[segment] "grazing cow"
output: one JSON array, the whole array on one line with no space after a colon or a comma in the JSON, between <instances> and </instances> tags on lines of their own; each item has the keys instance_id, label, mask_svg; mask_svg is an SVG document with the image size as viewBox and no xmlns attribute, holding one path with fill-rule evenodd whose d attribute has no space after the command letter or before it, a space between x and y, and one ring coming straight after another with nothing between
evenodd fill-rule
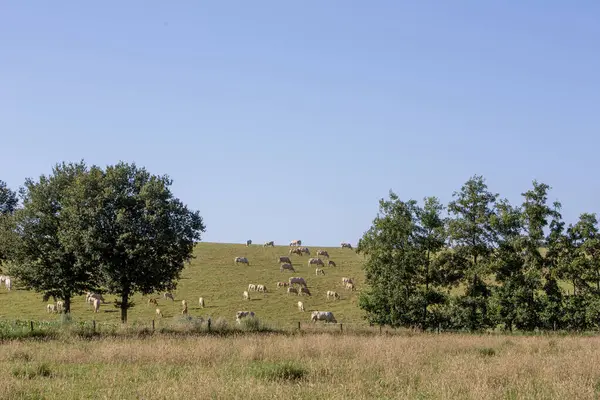
<instances>
[{"instance_id":1,"label":"grazing cow","mask_svg":"<svg viewBox=\"0 0 600 400\"><path fill-rule=\"evenodd\" d=\"M174 301L174 297L172 293L168 292L165 292L163 296L164 296L165 299L169 298L173 301Z\"/></svg>"},{"instance_id":2,"label":"grazing cow","mask_svg":"<svg viewBox=\"0 0 600 400\"><path fill-rule=\"evenodd\" d=\"M47 312L50 313L55 313L57 311L56 306L55 304L47 304Z\"/></svg>"},{"instance_id":3,"label":"grazing cow","mask_svg":"<svg viewBox=\"0 0 600 400\"><path fill-rule=\"evenodd\" d=\"M101 300L97 298L94 298L93 301L93 305L94 313L98 313L100 308Z\"/></svg>"},{"instance_id":4,"label":"grazing cow","mask_svg":"<svg viewBox=\"0 0 600 400\"><path fill-rule=\"evenodd\" d=\"M308 294L306 295L311 296L310 290L306 287L301 287L300 290L299 295L304 294Z\"/></svg>"},{"instance_id":5,"label":"grazing cow","mask_svg":"<svg viewBox=\"0 0 600 400\"><path fill-rule=\"evenodd\" d=\"M248 287L248 292L252 291L256 291L256 284L249 284Z\"/></svg>"},{"instance_id":6,"label":"grazing cow","mask_svg":"<svg viewBox=\"0 0 600 400\"><path fill-rule=\"evenodd\" d=\"M296 271L292 265L293 264L285 263L280 265L280 272L284 272L282 271L287 270L294 272Z\"/></svg>"},{"instance_id":7,"label":"grazing cow","mask_svg":"<svg viewBox=\"0 0 600 400\"><path fill-rule=\"evenodd\" d=\"M200 297L199 300L199 304L200 308L205 308L205 302L203 297Z\"/></svg>"},{"instance_id":8,"label":"grazing cow","mask_svg":"<svg viewBox=\"0 0 600 400\"><path fill-rule=\"evenodd\" d=\"M341 244L341 248L347 248L352 249L352 245L350 243L342 242Z\"/></svg>"},{"instance_id":9,"label":"grazing cow","mask_svg":"<svg viewBox=\"0 0 600 400\"><path fill-rule=\"evenodd\" d=\"M5 286L8 291L10 291L12 287L12 281L10 277L6 276L5 279Z\"/></svg>"},{"instance_id":10,"label":"grazing cow","mask_svg":"<svg viewBox=\"0 0 600 400\"><path fill-rule=\"evenodd\" d=\"M161 311L160 308L156 308L155 313L156 315L161 317L162 319L163 315Z\"/></svg>"},{"instance_id":11,"label":"grazing cow","mask_svg":"<svg viewBox=\"0 0 600 400\"><path fill-rule=\"evenodd\" d=\"M342 284L344 285L348 283L353 283L353 282L352 278L344 277L342 279Z\"/></svg>"},{"instance_id":12,"label":"grazing cow","mask_svg":"<svg viewBox=\"0 0 600 400\"><path fill-rule=\"evenodd\" d=\"M274 247L274 241L270 241L266 242L263 246L264 247Z\"/></svg>"},{"instance_id":13,"label":"grazing cow","mask_svg":"<svg viewBox=\"0 0 600 400\"><path fill-rule=\"evenodd\" d=\"M303 252L298 248L294 248L289 250L289 255L295 254L301 256L303 256Z\"/></svg>"},{"instance_id":14,"label":"grazing cow","mask_svg":"<svg viewBox=\"0 0 600 400\"><path fill-rule=\"evenodd\" d=\"M182 300L182 314L188 314L188 307L187 302L186 300Z\"/></svg>"},{"instance_id":15,"label":"grazing cow","mask_svg":"<svg viewBox=\"0 0 600 400\"><path fill-rule=\"evenodd\" d=\"M257 285L256 289L258 293L259 292L266 293L267 291L267 289L265 285Z\"/></svg>"},{"instance_id":16,"label":"grazing cow","mask_svg":"<svg viewBox=\"0 0 600 400\"><path fill-rule=\"evenodd\" d=\"M340 295L337 292L333 291L327 291L327 299L329 300L331 296L332 298L333 296L334 300L336 299L340 299Z\"/></svg>"},{"instance_id":17,"label":"grazing cow","mask_svg":"<svg viewBox=\"0 0 600 400\"><path fill-rule=\"evenodd\" d=\"M332 267L336 267L336 263L334 261L330 260L328 262L328 266Z\"/></svg>"},{"instance_id":18,"label":"grazing cow","mask_svg":"<svg viewBox=\"0 0 600 400\"><path fill-rule=\"evenodd\" d=\"M287 282L277 282L277 288L284 287L288 287L289 285L289 283Z\"/></svg>"},{"instance_id":19,"label":"grazing cow","mask_svg":"<svg viewBox=\"0 0 600 400\"><path fill-rule=\"evenodd\" d=\"M4 275L0 275L0 283L4 283L6 278L8 278Z\"/></svg>"},{"instance_id":20,"label":"grazing cow","mask_svg":"<svg viewBox=\"0 0 600 400\"><path fill-rule=\"evenodd\" d=\"M62 312L64 309L64 301L58 300L56 306L57 312Z\"/></svg>"},{"instance_id":21,"label":"grazing cow","mask_svg":"<svg viewBox=\"0 0 600 400\"><path fill-rule=\"evenodd\" d=\"M236 265L239 263L243 263L249 266L249 262L247 258L245 257L235 257L234 261Z\"/></svg>"},{"instance_id":22,"label":"grazing cow","mask_svg":"<svg viewBox=\"0 0 600 400\"><path fill-rule=\"evenodd\" d=\"M243 298L244 300L248 300L250 299L248 291L244 291L243 294Z\"/></svg>"},{"instance_id":23,"label":"grazing cow","mask_svg":"<svg viewBox=\"0 0 600 400\"><path fill-rule=\"evenodd\" d=\"M153 304L158 307L158 303L157 298L150 298L148 301L148 305Z\"/></svg>"},{"instance_id":24,"label":"grazing cow","mask_svg":"<svg viewBox=\"0 0 600 400\"><path fill-rule=\"evenodd\" d=\"M294 293L298 295L298 290L294 287L288 287L287 290L287 295L291 294L289 293Z\"/></svg>"},{"instance_id":25,"label":"grazing cow","mask_svg":"<svg viewBox=\"0 0 600 400\"><path fill-rule=\"evenodd\" d=\"M302 242L301 240L292 240L289 245L290 246L301 246Z\"/></svg>"},{"instance_id":26,"label":"grazing cow","mask_svg":"<svg viewBox=\"0 0 600 400\"><path fill-rule=\"evenodd\" d=\"M292 263L291 259L287 256L280 256L278 257L279 263L287 263L292 264Z\"/></svg>"},{"instance_id":27,"label":"grazing cow","mask_svg":"<svg viewBox=\"0 0 600 400\"><path fill-rule=\"evenodd\" d=\"M355 286L353 282L348 282L345 284L345 288L348 290L354 291L355 290Z\"/></svg>"},{"instance_id":28,"label":"grazing cow","mask_svg":"<svg viewBox=\"0 0 600 400\"><path fill-rule=\"evenodd\" d=\"M237 311L236 314L236 321L239 325L240 324L242 319L247 317L249 318L253 318L255 317L255 313L252 311Z\"/></svg>"},{"instance_id":29,"label":"grazing cow","mask_svg":"<svg viewBox=\"0 0 600 400\"><path fill-rule=\"evenodd\" d=\"M334 316L332 312L328 311L313 311L311 314L311 320L312 322L321 321L336 323L337 323L337 321Z\"/></svg>"},{"instance_id":30,"label":"grazing cow","mask_svg":"<svg viewBox=\"0 0 600 400\"><path fill-rule=\"evenodd\" d=\"M302 247L301 249L300 247L300 251L303 253L307 253L305 254L310 255L310 250L306 247Z\"/></svg>"},{"instance_id":31,"label":"grazing cow","mask_svg":"<svg viewBox=\"0 0 600 400\"><path fill-rule=\"evenodd\" d=\"M316 268L315 272L317 276L318 275L320 274L325 275L325 271L324 270L320 268Z\"/></svg>"},{"instance_id":32,"label":"grazing cow","mask_svg":"<svg viewBox=\"0 0 600 400\"><path fill-rule=\"evenodd\" d=\"M299 311L304 312L305 310L304 305L302 301L298 301L297 305L299 310Z\"/></svg>"},{"instance_id":33,"label":"grazing cow","mask_svg":"<svg viewBox=\"0 0 600 400\"><path fill-rule=\"evenodd\" d=\"M248 240L247 239L246 244L247 247L251 245L252 244L252 240Z\"/></svg>"},{"instance_id":34,"label":"grazing cow","mask_svg":"<svg viewBox=\"0 0 600 400\"><path fill-rule=\"evenodd\" d=\"M102 302L106 302L102 295L100 294L89 292L87 292L86 297L86 302L91 304L93 303L93 299L97 299L101 301Z\"/></svg>"},{"instance_id":35,"label":"grazing cow","mask_svg":"<svg viewBox=\"0 0 600 400\"><path fill-rule=\"evenodd\" d=\"M324 266L324 265L323 261L319 258L310 258L308 261L308 266L313 265L317 265Z\"/></svg>"},{"instance_id":36,"label":"grazing cow","mask_svg":"<svg viewBox=\"0 0 600 400\"><path fill-rule=\"evenodd\" d=\"M288 280L288 281L290 285L297 284L301 286L307 287L307 285L305 279L301 277L290 277Z\"/></svg>"},{"instance_id":37,"label":"grazing cow","mask_svg":"<svg viewBox=\"0 0 600 400\"><path fill-rule=\"evenodd\" d=\"M323 256L329 259L329 255L327 251L323 250L318 250L317 252L317 256Z\"/></svg>"}]
</instances>

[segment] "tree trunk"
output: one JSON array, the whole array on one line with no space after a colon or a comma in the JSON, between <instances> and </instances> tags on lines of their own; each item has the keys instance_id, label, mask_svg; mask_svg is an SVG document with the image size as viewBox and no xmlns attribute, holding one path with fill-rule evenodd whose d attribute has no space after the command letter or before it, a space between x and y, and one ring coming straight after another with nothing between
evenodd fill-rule
<instances>
[{"instance_id":1,"label":"tree trunk","mask_svg":"<svg viewBox=\"0 0 600 400\"><path fill-rule=\"evenodd\" d=\"M66 314L70 313L71 301L71 296L69 295L65 295L64 298L64 313Z\"/></svg>"},{"instance_id":2,"label":"tree trunk","mask_svg":"<svg viewBox=\"0 0 600 400\"><path fill-rule=\"evenodd\" d=\"M129 305L128 303L129 291L125 291L122 293L120 309L121 309L121 322L123 323L127 323L127 313Z\"/></svg>"}]
</instances>

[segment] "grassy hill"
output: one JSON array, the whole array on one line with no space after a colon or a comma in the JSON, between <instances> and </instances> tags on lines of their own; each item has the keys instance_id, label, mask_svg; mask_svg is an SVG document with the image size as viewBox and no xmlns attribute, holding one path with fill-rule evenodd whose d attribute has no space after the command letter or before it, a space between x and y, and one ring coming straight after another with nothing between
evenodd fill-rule
<instances>
[{"instance_id":1,"label":"grassy hill","mask_svg":"<svg viewBox=\"0 0 600 400\"><path fill-rule=\"evenodd\" d=\"M279 271L278 255L288 255L289 246L264 247L260 244L247 247L243 244L199 243L195 250L195 258L185 269L174 293L176 302L159 298L159 305L165 318L178 317L181 310L181 300L188 300L190 315L215 318L223 317L233 323L237 310L250 310L255 312L260 319L275 327L290 327L298 321L309 322L311 310L329 310L334 312L339 323L364 325L363 315L357 304L358 291L349 292L342 287L341 278L345 276L353 278L359 291L363 286L362 257L349 249L318 247L309 247L313 257L318 249L327 250L332 260L336 262L337 267L325 267L325 275L315 276L315 266L307 267L308 256L290 255L297 273ZM46 302L42 302L42 295L31 291L14 289L10 293L1 285L0 290L0 319L56 320L57 316L46 312ZM104 295L108 303L101 306L100 313L94 314L90 307L86 305L84 296L75 297L72 306L72 317L77 320L90 320L119 322L119 310L112 305L116 296ZM152 320L155 316L155 307L147 304L148 297L137 295L132 299L136 304L129 312L129 322L143 322ZM312 297L287 295L284 288L276 289L276 281L287 281L290 276L300 276L306 278ZM249 283L264 284L269 291L266 295L251 291L249 301L243 300L242 295ZM341 301L326 300L326 290L334 290L341 294ZM249 258L250 265L235 265L233 260L237 255ZM205 297L206 309L200 309L197 302L200 296ZM307 310L303 313L297 310L297 302L301 299Z\"/></svg>"}]
</instances>

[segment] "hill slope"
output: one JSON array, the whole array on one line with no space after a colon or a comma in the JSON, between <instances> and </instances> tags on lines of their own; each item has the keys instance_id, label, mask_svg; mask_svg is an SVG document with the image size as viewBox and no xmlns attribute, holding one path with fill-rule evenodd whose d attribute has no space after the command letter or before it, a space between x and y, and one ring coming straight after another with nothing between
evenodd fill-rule
<instances>
[{"instance_id":1,"label":"hill slope","mask_svg":"<svg viewBox=\"0 0 600 400\"><path fill-rule=\"evenodd\" d=\"M288 255L289 246L280 246L264 248L260 245L205 243L199 243L195 250L195 258L185 269L174 293L175 303L160 297L159 304L165 318L179 316L181 309L181 300L188 300L190 315L216 318L223 317L233 322L237 310L252 310L263 320L274 326L288 327L299 321L308 323L311 310L329 310L334 312L338 322L364 325L363 312L357 306L358 292L349 292L342 287L341 278L345 276L354 278L358 291L363 287L364 275L361 268L363 258L350 249L309 247L313 257L318 249L327 250L332 260L336 262L337 267L325 267L325 275L315 276L315 266L307 267L308 256L290 255L296 272L279 272L278 256ZM14 290L8 293L3 285L0 289L0 319L13 319L53 320L58 316L47 313L41 294L23 290ZM94 314L90 307L86 307L84 296L79 296L73 300L72 315L74 319L118 322L120 314L113 304L103 304L99 314ZM276 281L287 281L290 276L300 276L306 278L312 297L287 295L284 288L276 289ZM147 298L137 294L133 299L136 304L129 312L129 322L147 322L154 318L155 307L147 305ZM250 283L267 285L268 291L265 295L253 292L249 301L243 300L242 295ZM341 296L341 301L326 300L326 290L336 290ZM235 256L246 256L251 265L234 265ZM207 307L201 310L197 303L200 296L204 297ZM298 299L304 302L306 312L302 313L297 308ZM113 303L115 296L105 295L106 302Z\"/></svg>"}]
</instances>

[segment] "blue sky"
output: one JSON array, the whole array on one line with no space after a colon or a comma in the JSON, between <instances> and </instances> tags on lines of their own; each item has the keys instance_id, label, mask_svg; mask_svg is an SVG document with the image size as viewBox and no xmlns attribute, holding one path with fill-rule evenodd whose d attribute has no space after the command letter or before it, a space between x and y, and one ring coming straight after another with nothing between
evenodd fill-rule
<instances>
[{"instance_id":1,"label":"blue sky","mask_svg":"<svg viewBox=\"0 0 600 400\"><path fill-rule=\"evenodd\" d=\"M261 1L131 1L0 2L0 178L16 189L26 178L49 172L56 162L85 159L89 164L107 165L123 160L145 166L153 173L171 175L175 194L191 207L200 210L208 227L203 240L231 242L302 239L307 245L338 245L340 241L356 242L375 217L379 200L392 189L405 199L436 195L445 203L472 174L484 174L491 189L516 203L534 178L552 185L551 200L562 200L564 217L571 223L582 212L599 212L598 160L600 112L600 3L593 1L420 1L410 2L388 1Z\"/></svg>"}]
</instances>

